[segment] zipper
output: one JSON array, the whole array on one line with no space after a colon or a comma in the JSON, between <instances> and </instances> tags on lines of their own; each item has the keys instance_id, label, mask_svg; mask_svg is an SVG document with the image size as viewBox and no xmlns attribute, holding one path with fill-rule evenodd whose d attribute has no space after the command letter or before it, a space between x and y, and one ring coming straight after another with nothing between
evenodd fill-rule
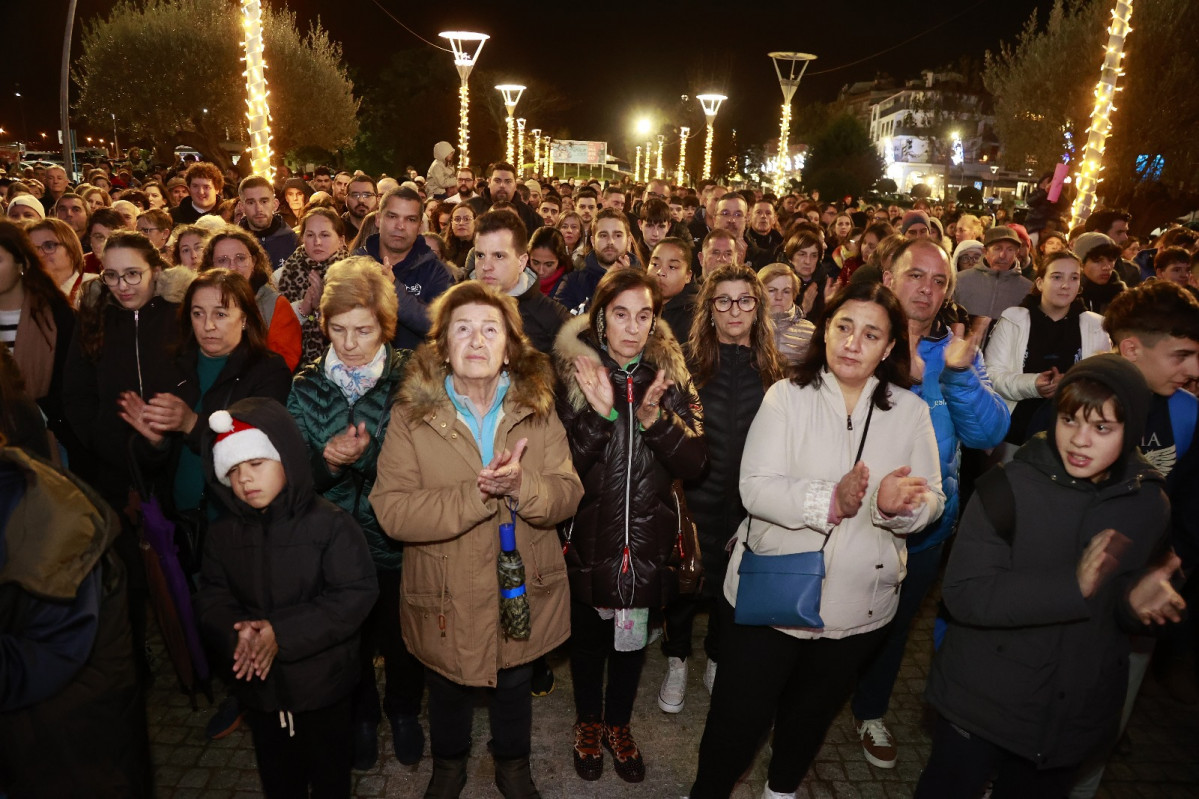
<instances>
[{"instance_id":1,"label":"zipper","mask_svg":"<svg viewBox=\"0 0 1199 799\"><path fill-rule=\"evenodd\" d=\"M625 499L624 516L624 545L621 563L621 575L626 574L630 568L630 556L631 490L631 476L633 453L634 420L635 416L633 405L634 395L632 372L626 372L626 397L628 408L628 443L626 457ZM618 576L618 594L623 602L623 578Z\"/></svg>"},{"instance_id":2,"label":"zipper","mask_svg":"<svg viewBox=\"0 0 1199 799\"><path fill-rule=\"evenodd\" d=\"M144 389L140 356L139 318L140 309L134 310L133 315L134 322L135 356L139 388L139 395L145 400L145 394Z\"/></svg>"},{"instance_id":3,"label":"zipper","mask_svg":"<svg viewBox=\"0 0 1199 799\"><path fill-rule=\"evenodd\" d=\"M853 428L851 415L847 413L846 422L847 420L847 430L852 432Z\"/></svg>"}]
</instances>

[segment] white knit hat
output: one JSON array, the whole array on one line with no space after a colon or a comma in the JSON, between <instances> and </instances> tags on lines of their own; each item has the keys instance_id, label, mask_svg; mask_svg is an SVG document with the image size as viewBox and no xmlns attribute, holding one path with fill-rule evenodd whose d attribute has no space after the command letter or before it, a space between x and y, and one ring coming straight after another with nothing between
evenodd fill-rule
<instances>
[{"instance_id":1,"label":"white knit hat","mask_svg":"<svg viewBox=\"0 0 1199 799\"><path fill-rule=\"evenodd\" d=\"M226 486L232 486L227 474L236 466L246 461L258 459L281 461L281 457L277 450L263 431L233 417L225 410L219 410L209 415L209 427L218 434L213 445L214 471L219 481Z\"/></svg>"},{"instance_id":2,"label":"white knit hat","mask_svg":"<svg viewBox=\"0 0 1199 799\"><path fill-rule=\"evenodd\" d=\"M45 215L42 203L31 195L24 194L14 197L10 202L10 208L16 205L20 205L28 207L33 210L40 219L44 219Z\"/></svg>"}]
</instances>

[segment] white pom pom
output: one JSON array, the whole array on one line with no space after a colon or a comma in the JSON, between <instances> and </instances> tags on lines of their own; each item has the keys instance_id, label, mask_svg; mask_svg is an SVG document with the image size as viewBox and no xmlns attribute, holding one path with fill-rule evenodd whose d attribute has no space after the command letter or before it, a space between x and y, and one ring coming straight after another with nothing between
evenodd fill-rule
<instances>
[{"instance_id":1,"label":"white pom pom","mask_svg":"<svg viewBox=\"0 0 1199 799\"><path fill-rule=\"evenodd\" d=\"M233 420L230 414L225 410L219 410L212 413L209 418L209 426L214 432L221 433L226 433L233 430Z\"/></svg>"}]
</instances>

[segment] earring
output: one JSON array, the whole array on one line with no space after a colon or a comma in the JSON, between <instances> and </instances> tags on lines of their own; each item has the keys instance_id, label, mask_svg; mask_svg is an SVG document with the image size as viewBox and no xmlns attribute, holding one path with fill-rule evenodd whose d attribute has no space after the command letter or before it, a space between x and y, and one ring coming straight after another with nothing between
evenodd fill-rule
<instances>
[{"instance_id":1,"label":"earring","mask_svg":"<svg viewBox=\"0 0 1199 799\"><path fill-rule=\"evenodd\" d=\"M715 324L715 320L713 317L710 321L711 326L713 327L717 326Z\"/></svg>"},{"instance_id":2,"label":"earring","mask_svg":"<svg viewBox=\"0 0 1199 799\"><path fill-rule=\"evenodd\" d=\"M601 339L604 337L605 331L605 316L603 311L601 310L596 319L596 327L598 335Z\"/></svg>"}]
</instances>

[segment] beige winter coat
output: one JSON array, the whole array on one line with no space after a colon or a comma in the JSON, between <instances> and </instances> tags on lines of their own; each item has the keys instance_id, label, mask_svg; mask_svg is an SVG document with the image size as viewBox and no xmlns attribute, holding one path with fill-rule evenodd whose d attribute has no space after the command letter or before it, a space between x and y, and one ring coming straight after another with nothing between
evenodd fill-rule
<instances>
[{"instance_id":1,"label":"beige winter coat","mask_svg":"<svg viewBox=\"0 0 1199 799\"><path fill-rule=\"evenodd\" d=\"M475 481L484 464L471 433L459 417L444 387L445 372L427 343L412 358L378 461L378 475L370 500L384 533L406 543L403 560L400 615L405 643L421 663L459 684L495 687L497 670L528 663L562 643L569 635L569 596L565 566L555 524L573 515L583 490L573 467L564 429L554 410L549 360L537 353L520 375L514 367L496 434L495 452L514 448L519 439L528 438L516 525L517 548L525 565L532 631L529 640L509 640L503 634L499 620L499 591L496 564L499 548L499 524L512 520L506 505L494 499L483 502Z\"/></svg>"}]
</instances>

